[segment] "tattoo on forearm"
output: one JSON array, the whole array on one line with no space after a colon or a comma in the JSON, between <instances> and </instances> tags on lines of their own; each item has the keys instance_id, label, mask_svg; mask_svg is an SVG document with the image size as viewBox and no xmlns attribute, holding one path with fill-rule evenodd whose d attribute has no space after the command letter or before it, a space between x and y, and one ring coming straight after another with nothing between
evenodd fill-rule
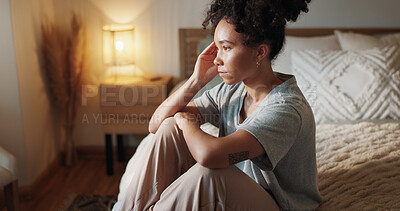
<instances>
[{"instance_id":1,"label":"tattoo on forearm","mask_svg":"<svg viewBox=\"0 0 400 211\"><path fill-rule=\"evenodd\" d=\"M244 151L240 152L232 154L228 154L229 164L229 165L233 165L234 164L248 159L249 157L249 152L247 151Z\"/></svg>"}]
</instances>

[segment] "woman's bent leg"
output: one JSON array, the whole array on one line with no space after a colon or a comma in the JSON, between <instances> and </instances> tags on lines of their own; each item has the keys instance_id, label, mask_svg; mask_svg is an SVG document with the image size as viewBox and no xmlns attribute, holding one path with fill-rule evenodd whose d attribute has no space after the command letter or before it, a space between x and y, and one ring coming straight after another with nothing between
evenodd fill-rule
<instances>
[{"instance_id":1,"label":"woman's bent leg","mask_svg":"<svg viewBox=\"0 0 400 211\"><path fill-rule=\"evenodd\" d=\"M158 201L161 194L167 186L168 186L181 175L189 169L195 162L188 149L181 130L178 127L174 118L168 118L163 122L151 141L141 153L141 156L134 160L130 167L129 171L136 171L131 177L128 187L124 188L126 193L119 195L117 204L114 206L114 210L146 210Z\"/></svg>"},{"instance_id":2,"label":"woman's bent leg","mask_svg":"<svg viewBox=\"0 0 400 211\"><path fill-rule=\"evenodd\" d=\"M168 187L162 194L159 201L151 208L154 210L280 210L273 198L264 189L238 168L234 166L222 169L211 169L203 167L199 163L195 165Z\"/></svg>"}]
</instances>

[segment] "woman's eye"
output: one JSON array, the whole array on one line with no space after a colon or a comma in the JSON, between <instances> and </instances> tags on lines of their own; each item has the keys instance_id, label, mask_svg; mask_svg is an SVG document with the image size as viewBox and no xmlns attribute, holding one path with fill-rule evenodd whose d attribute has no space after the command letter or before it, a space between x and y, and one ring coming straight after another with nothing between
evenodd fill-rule
<instances>
[{"instance_id":1,"label":"woman's eye","mask_svg":"<svg viewBox=\"0 0 400 211\"><path fill-rule=\"evenodd\" d=\"M226 50L230 50L232 48L224 46L223 45L223 49Z\"/></svg>"}]
</instances>

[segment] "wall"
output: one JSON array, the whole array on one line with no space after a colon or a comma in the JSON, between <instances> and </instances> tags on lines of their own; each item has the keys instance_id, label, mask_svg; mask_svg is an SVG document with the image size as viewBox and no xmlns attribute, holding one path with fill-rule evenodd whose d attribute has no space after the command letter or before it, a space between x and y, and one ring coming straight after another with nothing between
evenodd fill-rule
<instances>
[{"instance_id":1,"label":"wall","mask_svg":"<svg viewBox=\"0 0 400 211\"><path fill-rule=\"evenodd\" d=\"M26 159L26 146L24 136L24 127L22 119L20 96L19 90L15 55L14 42L13 36L9 1L0 1L0 29L0 44L1 48L0 55L0 129L0 145L15 156L18 160L18 167L20 178L23 184L26 184L28 180L28 175Z\"/></svg>"},{"instance_id":2,"label":"wall","mask_svg":"<svg viewBox=\"0 0 400 211\"><path fill-rule=\"evenodd\" d=\"M291 24L290 27L400 27L400 14L398 10L400 7L400 1L396 0L312 0L309 11L310 12L303 16L299 21L294 24Z\"/></svg>"},{"instance_id":3,"label":"wall","mask_svg":"<svg viewBox=\"0 0 400 211\"><path fill-rule=\"evenodd\" d=\"M40 38L40 26L43 18L47 17L52 21L53 13L52 1L46 0L40 0L36 1L26 0L10 0L10 5L12 21L12 28L15 52L15 56L17 71L12 73L18 75L18 80L19 98L21 110L20 114L23 121L23 140L20 136L18 146L25 151L25 155L17 155L18 162L24 166L20 168L20 186L27 186L32 184L32 183L54 159L59 151L56 124L48 97L45 84L40 69L38 59L38 45ZM9 143L16 139L10 139Z\"/></svg>"}]
</instances>

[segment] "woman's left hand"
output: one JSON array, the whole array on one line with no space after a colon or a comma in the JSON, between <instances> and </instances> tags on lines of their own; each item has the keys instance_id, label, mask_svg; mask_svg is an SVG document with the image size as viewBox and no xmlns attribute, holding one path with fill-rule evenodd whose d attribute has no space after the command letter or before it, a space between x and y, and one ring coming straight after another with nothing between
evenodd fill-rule
<instances>
[{"instance_id":1,"label":"woman's left hand","mask_svg":"<svg viewBox=\"0 0 400 211\"><path fill-rule=\"evenodd\" d=\"M182 130L187 127L190 126L199 127L199 123L195 114L188 112L177 112L174 116L175 120L178 125L178 127Z\"/></svg>"}]
</instances>

